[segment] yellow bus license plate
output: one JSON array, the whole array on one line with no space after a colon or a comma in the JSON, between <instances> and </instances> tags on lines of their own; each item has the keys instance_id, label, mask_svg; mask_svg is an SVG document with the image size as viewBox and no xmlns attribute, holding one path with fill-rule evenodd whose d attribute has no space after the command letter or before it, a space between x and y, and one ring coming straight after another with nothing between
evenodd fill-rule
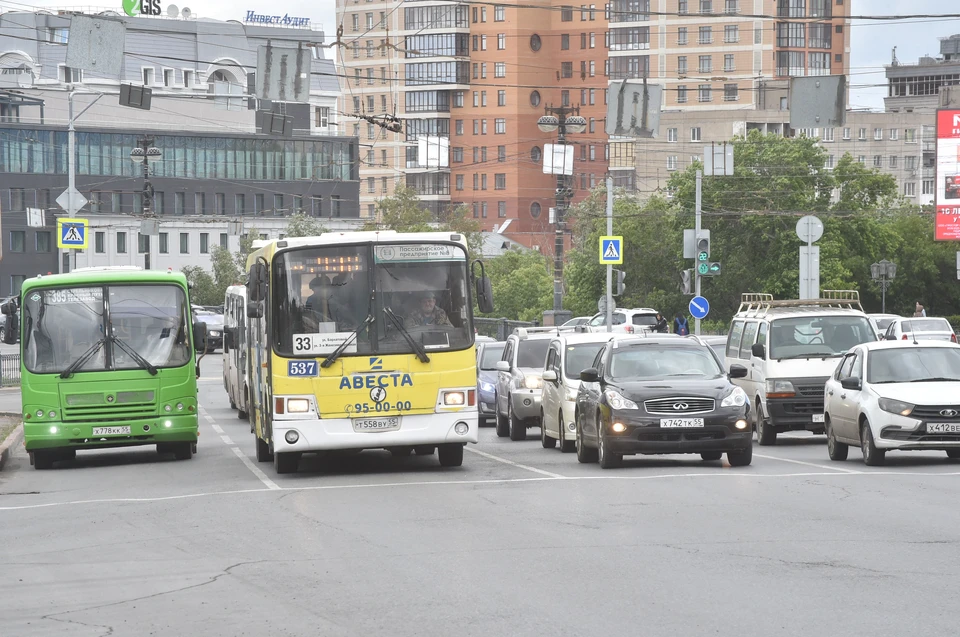
<instances>
[{"instance_id":1,"label":"yellow bus license plate","mask_svg":"<svg viewBox=\"0 0 960 637\"><path fill-rule=\"evenodd\" d=\"M352 422L354 431L359 433L392 431L399 430L400 426L400 417L384 417L380 418L374 418L354 419Z\"/></svg>"}]
</instances>

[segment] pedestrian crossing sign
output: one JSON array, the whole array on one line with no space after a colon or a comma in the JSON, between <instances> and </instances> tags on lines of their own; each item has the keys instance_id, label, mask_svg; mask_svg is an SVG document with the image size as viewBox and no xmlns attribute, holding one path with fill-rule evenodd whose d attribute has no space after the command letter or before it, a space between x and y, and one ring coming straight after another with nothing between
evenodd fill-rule
<instances>
[{"instance_id":1,"label":"pedestrian crossing sign","mask_svg":"<svg viewBox=\"0 0 960 637\"><path fill-rule=\"evenodd\" d=\"M87 248L87 236L88 220L75 218L61 218L57 220L57 230L58 248L65 249L74 249L83 250Z\"/></svg>"},{"instance_id":2,"label":"pedestrian crossing sign","mask_svg":"<svg viewBox=\"0 0 960 637\"><path fill-rule=\"evenodd\" d=\"M622 255L623 240L623 236L602 236L600 239L599 260L600 264L607 264L611 265L623 263L623 253Z\"/></svg>"}]
</instances>

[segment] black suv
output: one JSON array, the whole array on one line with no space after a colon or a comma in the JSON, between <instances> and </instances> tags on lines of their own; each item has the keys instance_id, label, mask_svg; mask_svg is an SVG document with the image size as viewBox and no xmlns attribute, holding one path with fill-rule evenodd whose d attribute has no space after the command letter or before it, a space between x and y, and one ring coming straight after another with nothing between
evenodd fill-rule
<instances>
[{"instance_id":1,"label":"black suv","mask_svg":"<svg viewBox=\"0 0 960 637\"><path fill-rule=\"evenodd\" d=\"M599 461L603 469L620 466L623 455L697 453L706 461L719 460L725 451L731 466L746 466L752 462L752 432L747 420L749 401L743 390L730 382L730 378L744 377L748 371L742 365L732 365L728 375L714 351L699 338L652 335L647 337L612 340L597 354L592 367L583 371L576 406L576 444L578 460L582 463Z\"/></svg>"}]
</instances>

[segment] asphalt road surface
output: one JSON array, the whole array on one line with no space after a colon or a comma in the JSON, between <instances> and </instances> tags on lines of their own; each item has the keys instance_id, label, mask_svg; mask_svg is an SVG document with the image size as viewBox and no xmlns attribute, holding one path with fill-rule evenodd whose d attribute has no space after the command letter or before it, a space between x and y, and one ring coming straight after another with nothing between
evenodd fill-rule
<instances>
[{"instance_id":1,"label":"asphalt road surface","mask_svg":"<svg viewBox=\"0 0 960 637\"><path fill-rule=\"evenodd\" d=\"M33 471L22 451L0 475L0 634L15 636L188 635L221 636L538 636L858 635L956 634L960 613L954 601L960 520L957 503L960 467L940 453L889 454L886 468L866 468L855 449L846 464L828 461L823 437L793 435L774 448L755 447L754 465L739 469L689 456L627 458L624 468L612 471L577 463L575 455L542 449L533 429L527 442L510 442L485 429L459 469L442 469L434 456L397 459L382 451L345 459L303 458L299 474L278 476L270 465L256 463L249 426L230 411L220 378L220 363L209 358L203 363L201 434L198 455L188 462L159 458L152 448L87 452L51 471Z\"/></svg>"}]
</instances>

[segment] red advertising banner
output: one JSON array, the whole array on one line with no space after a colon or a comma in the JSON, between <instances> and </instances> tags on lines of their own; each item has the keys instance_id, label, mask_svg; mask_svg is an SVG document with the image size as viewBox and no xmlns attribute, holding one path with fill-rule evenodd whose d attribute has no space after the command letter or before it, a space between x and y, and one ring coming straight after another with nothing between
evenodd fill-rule
<instances>
[{"instance_id":1,"label":"red advertising banner","mask_svg":"<svg viewBox=\"0 0 960 637\"><path fill-rule=\"evenodd\" d=\"M960 241L960 110L937 110L937 125L936 130L937 144L935 182L936 223L935 239L945 241Z\"/></svg>"}]
</instances>

